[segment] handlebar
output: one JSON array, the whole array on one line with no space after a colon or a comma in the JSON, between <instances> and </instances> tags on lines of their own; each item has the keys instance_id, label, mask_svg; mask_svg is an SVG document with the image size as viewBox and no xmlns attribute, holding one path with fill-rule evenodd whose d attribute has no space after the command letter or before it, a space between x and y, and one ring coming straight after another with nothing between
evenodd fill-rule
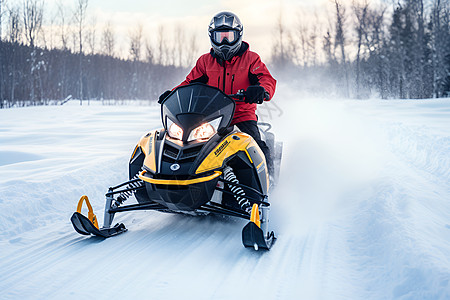
<instances>
[{"instance_id":1,"label":"handlebar","mask_svg":"<svg viewBox=\"0 0 450 300\"><path fill-rule=\"evenodd\" d=\"M244 102L245 94L245 90L241 89L242 90L237 90L239 91L235 94L233 94L227 95L232 98L237 102Z\"/></svg>"},{"instance_id":2,"label":"handlebar","mask_svg":"<svg viewBox=\"0 0 450 300\"><path fill-rule=\"evenodd\" d=\"M239 90L238 91L236 94L232 94L228 95L230 97L234 99L236 103L237 102L244 102L244 98L246 97L246 91L243 89ZM264 100L268 100L270 98L265 98L269 96L265 96ZM257 104L261 104L263 103L259 103ZM267 95L267 92L266 93Z\"/></svg>"}]
</instances>

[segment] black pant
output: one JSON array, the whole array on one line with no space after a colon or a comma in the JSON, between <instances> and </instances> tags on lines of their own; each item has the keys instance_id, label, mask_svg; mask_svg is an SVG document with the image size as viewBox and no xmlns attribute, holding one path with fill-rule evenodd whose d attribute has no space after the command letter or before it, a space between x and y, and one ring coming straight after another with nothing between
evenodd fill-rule
<instances>
[{"instance_id":1,"label":"black pant","mask_svg":"<svg viewBox=\"0 0 450 300\"><path fill-rule=\"evenodd\" d=\"M273 163L269 147L267 146L265 142L261 140L259 129L257 125L257 121L251 120L249 121L245 121L238 123L235 124L239 129L241 131L248 134L253 137L254 140L256 141L260 148L263 152L265 156L269 173L269 174L273 174Z\"/></svg>"}]
</instances>

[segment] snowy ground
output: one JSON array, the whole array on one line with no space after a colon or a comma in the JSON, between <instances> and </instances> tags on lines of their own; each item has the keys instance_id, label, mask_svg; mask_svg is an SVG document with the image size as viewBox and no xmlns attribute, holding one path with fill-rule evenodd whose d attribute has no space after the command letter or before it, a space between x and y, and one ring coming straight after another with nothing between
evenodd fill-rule
<instances>
[{"instance_id":1,"label":"snowy ground","mask_svg":"<svg viewBox=\"0 0 450 300\"><path fill-rule=\"evenodd\" d=\"M281 170L281 183L271 196L272 208L271 223L279 237L271 252L256 252L242 247L240 234L245 222L214 217L191 217L150 212L135 212L116 215L116 220L126 224L130 231L120 236L105 240L80 236L73 229L69 219L81 194L88 194L101 223L106 189L127 179L128 158L138 139L149 130L160 126L158 106L78 106L76 102L61 106L0 110L0 299L219 299L450 299L450 100L390 101L333 101L309 99L288 100L292 95L280 92L277 102L284 112L280 117L275 113L271 120L278 138L284 141L284 155Z\"/></svg>"}]
</instances>

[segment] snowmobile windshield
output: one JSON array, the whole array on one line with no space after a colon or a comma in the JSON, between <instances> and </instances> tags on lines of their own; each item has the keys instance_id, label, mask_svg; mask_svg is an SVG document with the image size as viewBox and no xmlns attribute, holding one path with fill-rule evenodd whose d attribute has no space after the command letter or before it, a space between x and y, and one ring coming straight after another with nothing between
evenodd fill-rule
<instances>
[{"instance_id":1,"label":"snowmobile windshield","mask_svg":"<svg viewBox=\"0 0 450 300\"><path fill-rule=\"evenodd\" d=\"M164 101L161 106L162 112L162 119L163 125L171 137L187 142L196 139L207 139L215 133L230 126L234 114L235 106L234 100L229 97L219 89L200 83L193 84L179 87L172 92Z\"/></svg>"}]
</instances>

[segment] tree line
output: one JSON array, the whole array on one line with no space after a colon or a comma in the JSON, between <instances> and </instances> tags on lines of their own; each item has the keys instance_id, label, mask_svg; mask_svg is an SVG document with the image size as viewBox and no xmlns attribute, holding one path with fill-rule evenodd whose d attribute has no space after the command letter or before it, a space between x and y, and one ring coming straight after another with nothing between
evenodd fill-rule
<instances>
[{"instance_id":1,"label":"tree line","mask_svg":"<svg viewBox=\"0 0 450 300\"><path fill-rule=\"evenodd\" d=\"M294 28L284 25L282 16L280 16L276 32L276 41L272 56L272 63L283 79L293 81L299 89L322 93L328 96L339 96L357 98L366 98L375 95L384 99L435 98L450 96L450 2L446 0L402 0L394 2L390 6L385 4L370 4L368 0L353 1L351 5L345 5L339 0L333 0L329 8L328 22L322 22L318 16L310 16L300 15L297 24Z\"/></svg>"},{"instance_id":2,"label":"tree line","mask_svg":"<svg viewBox=\"0 0 450 300\"><path fill-rule=\"evenodd\" d=\"M402 0L389 4L374 4L364 0L355 0L350 4L345 5L339 0L331 0L327 8L328 13L324 21L321 14L299 14L295 25L285 26L282 14L278 20L269 67L280 81L292 82L298 89L331 97L367 98L374 95L383 99L434 98L450 96L450 0ZM44 0L28 0L14 1L0 0L0 107L46 104L59 102L72 98L81 100L94 99L156 99L163 90L181 81L196 58L197 48L195 33L187 39L182 25L175 28L173 41L168 41L168 31L161 25L155 33L156 42L151 42L143 35L143 24L139 24L129 31L127 57L120 57L117 50L118 42L112 22L107 23L101 30L88 15L88 0L72 0L70 8L64 0L57 0L56 12L44 14Z\"/></svg>"},{"instance_id":3,"label":"tree line","mask_svg":"<svg viewBox=\"0 0 450 300\"><path fill-rule=\"evenodd\" d=\"M193 36L190 43L184 44L183 37L183 28L177 27L174 34L180 36L177 43L170 44L167 39L167 32L163 26L158 28L156 46L143 37L143 25L139 24L128 34L129 45L127 58L118 56L116 35L110 21L99 34L98 27L88 19L88 0L74 0L71 7L64 6L67 2L57 1L57 11L44 23L44 0L23 0L18 4L8 3L4 0L0 0L0 108L5 107L57 103L71 98L80 100L95 99L141 99L155 100L163 90L180 82L186 74L186 67L192 63L197 46Z\"/></svg>"}]
</instances>

